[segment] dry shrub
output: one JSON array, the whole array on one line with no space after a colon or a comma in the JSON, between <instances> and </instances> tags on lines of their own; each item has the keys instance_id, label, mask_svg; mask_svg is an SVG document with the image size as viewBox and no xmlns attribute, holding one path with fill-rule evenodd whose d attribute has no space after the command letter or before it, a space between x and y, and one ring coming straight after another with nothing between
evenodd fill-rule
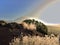
<instances>
[{"instance_id":1,"label":"dry shrub","mask_svg":"<svg viewBox=\"0 0 60 45\"><path fill-rule=\"evenodd\" d=\"M52 35L50 36L46 35L45 37L35 36L31 36L33 37L29 36L31 37L26 36L22 38L24 40L20 41L20 38L18 38L14 39L14 42L9 44L12 45L59 45L59 37L58 36L56 37Z\"/></svg>"}]
</instances>

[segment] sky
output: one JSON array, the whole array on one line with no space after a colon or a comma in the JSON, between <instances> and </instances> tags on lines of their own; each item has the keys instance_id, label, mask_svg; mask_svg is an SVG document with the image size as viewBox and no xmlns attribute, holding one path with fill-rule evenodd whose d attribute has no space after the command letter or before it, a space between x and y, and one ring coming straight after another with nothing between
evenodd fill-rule
<instances>
[{"instance_id":1,"label":"sky","mask_svg":"<svg viewBox=\"0 0 60 45\"><path fill-rule=\"evenodd\" d=\"M41 19L45 21L45 22L54 23L58 24L59 23L60 25L60 1L52 5L45 9L41 16Z\"/></svg>"},{"instance_id":2,"label":"sky","mask_svg":"<svg viewBox=\"0 0 60 45\"><path fill-rule=\"evenodd\" d=\"M32 10L33 6L36 5L37 5L38 1L40 3L39 1L33 0L0 0L0 19L4 19L11 20L17 18L21 16L25 13L31 10ZM36 3L37 4L35 4L35 3Z\"/></svg>"},{"instance_id":3,"label":"sky","mask_svg":"<svg viewBox=\"0 0 60 45\"><path fill-rule=\"evenodd\" d=\"M41 7L43 3L44 4L44 2L47 2L46 0L0 0L0 20L14 20L23 16L26 16L26 14L30 15L30 12L33 12L33 11L36 12L36 11L38 7ZM40 16L39 16L39 19L40 19L48 23L60 23L60 21L59 20L60 18L59 17L60 17L60 2L55 3L54 5L50 5L50 6L48 6L48 8L45 9L42 14L39 14ZM39 11L40 9L38 9ZM45 7L44 5L43 6ZM36 9L36 10L33 9ZM37 12L38 12L38 11ZM36 14L36 13L35 13ZM37 15L38 15L38 14ZM31 16L32 16L32 15Z\"/></svg>"}]
</instances>

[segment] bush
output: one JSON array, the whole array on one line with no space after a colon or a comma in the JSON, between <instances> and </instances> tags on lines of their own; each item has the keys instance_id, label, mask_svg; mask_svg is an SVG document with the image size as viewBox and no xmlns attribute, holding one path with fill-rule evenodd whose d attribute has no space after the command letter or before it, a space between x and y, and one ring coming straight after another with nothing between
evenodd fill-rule
<instances>
[{"instance_id":1,"label":"bush","mask_svg":"<svg viewBox=\"0 0 60 45\"><path fill-rule=\"evenodd\" d=\"M59 45L59 37L55 37L54 35L54 37L46 35L45 37L35 36L30 37L26 36L25 35L22 39L22 41L20 41L20 38L16 38L15 37L14 42L8 44L13 45Z\"/></svg>"}]
</instances>

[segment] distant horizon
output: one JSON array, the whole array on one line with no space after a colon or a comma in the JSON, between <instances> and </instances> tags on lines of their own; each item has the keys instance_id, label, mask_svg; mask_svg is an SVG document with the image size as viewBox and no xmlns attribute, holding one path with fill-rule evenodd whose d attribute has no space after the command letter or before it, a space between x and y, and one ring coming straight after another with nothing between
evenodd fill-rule
<instances>
[{"instance_id":1,"label":"distant horizon","mask_svg":"<svg viewBox=\"0 0 60 45\"><path fill-rule=\"evenodd\" d=\"M60 25L60 23L52 23L44 22L43 20L34 18L25 18L28 19L34 19L40 22L41 22L46 25L54 25L52 26L56 25L54 26L59 25ZM8 22L9 23L10 22L14 22L19 23L19 22L12 20L2 20ZM23 20L25 20L24 18Z\"/></svg>"}]
</instances>

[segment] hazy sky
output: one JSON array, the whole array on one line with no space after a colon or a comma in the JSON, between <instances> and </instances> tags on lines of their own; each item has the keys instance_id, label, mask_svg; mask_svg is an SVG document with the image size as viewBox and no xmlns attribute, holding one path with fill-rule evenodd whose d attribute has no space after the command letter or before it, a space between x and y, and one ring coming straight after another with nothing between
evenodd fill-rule
<instances>
[{"instance_id":1,"label":"hazy sky","mask_svg":"<svg viewBox=\"0 0 60 45\"><path fill-rule=\"evenodd\" d=\"M41 16L41 19L45 21L45 22L54 23L60 23L60 1L55 4L51 5L46 9L45 10Z\"/></svg>"},{"instance_id":2,"label":"hazy sky","mask_svg":"<svg viewBox=\"0 0 60 45\"><path fill-rule=\"evenodd\" d=\"M0 19L10 19L8 20L14 19L19 17L23 14L33 9L35 5L36 6L38 5L36 4L43 2L40 0L41 1L37 0L39 1L35 0L0 0Z\"/></svg>"},{"instance_id":3,"label":"hazy sky","mask_svg":"<svg viewBox=\"0 0 60 45\"><path fill-rule=\"evenodd\" d=\"M30 12L28 11L32 11L36 6L37 8L37 4L38 6L40 3L40 5L44 3L46 1L44 0L0 0L0 19L3 20L13 20L18 18L22 16L26 16L23 14ZM44 10L39 19L41 19L46 22L51 23L60 23L60 19L59 21L60 17L60 2L58 2L55 4L50 6L46 9Z\"/></svg>"}]
</instances>

